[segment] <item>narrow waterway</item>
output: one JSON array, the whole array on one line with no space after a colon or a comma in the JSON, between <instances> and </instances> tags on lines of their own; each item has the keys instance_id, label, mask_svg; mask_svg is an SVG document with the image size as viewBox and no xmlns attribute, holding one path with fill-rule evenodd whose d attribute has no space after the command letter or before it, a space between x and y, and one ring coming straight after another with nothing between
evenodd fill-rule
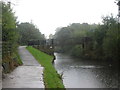
<instances>
[{"instance_id":1,"label":"narrow waterway","mask_svg":"<svg viewBox=\"0 0 120 90\"><path fill-rule=\"evenodd\" d=\"M56 69L58 72L58 73L62 74L63 82L66 88L118 88L118 68L114 67L113 68L113 64L109 62L108 64L108 62L88 60L83 60L79 58L74 58L68 55L66 55L59 53L55 53L56 59L54 65Z\"/></svg>"}]
</instances>

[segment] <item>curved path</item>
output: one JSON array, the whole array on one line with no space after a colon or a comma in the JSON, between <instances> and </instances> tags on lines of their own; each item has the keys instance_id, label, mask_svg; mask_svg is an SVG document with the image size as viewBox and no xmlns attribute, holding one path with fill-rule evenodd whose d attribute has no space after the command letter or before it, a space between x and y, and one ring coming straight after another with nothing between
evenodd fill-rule
<instances>
[{"instance_id":1,"label":"curved path","mask_svg":"<svg viewBox=\"0 0 120 90\"><path fill-rule=\"evenodd\" d=\"M23 65L18 67L12 72L10 74L6 74L5 80L4 78L2 82L2 87L5 88L44 88L43 77L43 67L41 67L41 66L35 59L28 51L25 46L20 46L19 49L19 53L23 63Z\"/></svg>"}]
</instances>

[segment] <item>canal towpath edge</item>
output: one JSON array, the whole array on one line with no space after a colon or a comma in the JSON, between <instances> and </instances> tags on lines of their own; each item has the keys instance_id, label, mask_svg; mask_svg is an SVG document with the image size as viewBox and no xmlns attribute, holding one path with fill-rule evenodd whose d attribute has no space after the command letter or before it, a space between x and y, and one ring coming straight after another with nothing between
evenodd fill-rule
<instances>
[{"instance_id":1,"label":"canal towpath edge","mask_svg":"<svg viewBox=\"0 0 120 90\"><path fill-rule=\"evenodd\" d=\"M12 72L10 74L6 74L5 77L2 82L2 88L45 88L43 80L43 69L44 69L35 59L31 54L26 48L26 46L19 46L18 51L19 49L19 54L23 63L23 65L18 67Z\"/></svg>"}]
</instances>

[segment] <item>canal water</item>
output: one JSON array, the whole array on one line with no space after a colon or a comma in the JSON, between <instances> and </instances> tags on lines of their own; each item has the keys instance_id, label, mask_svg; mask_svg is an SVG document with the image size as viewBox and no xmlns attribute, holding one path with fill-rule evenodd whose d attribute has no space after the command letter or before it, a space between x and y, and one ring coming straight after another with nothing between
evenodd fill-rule
<instances>
[{"instance_id":1,"label":"canal water","mask_svg":"<svg viewBox=\"0 0 120 90\"><path fill-rule=\"evenodd\" d=\"M56 59L54 65L58 73L62 75L64 86L65 84L65 88L118 88L118 69L116 66L115 68L112 62L95 61L91 60L83 60L79 58L74 58L68 55L66 55L59 53L55 53Z\"/></svg>"}]
</instances>

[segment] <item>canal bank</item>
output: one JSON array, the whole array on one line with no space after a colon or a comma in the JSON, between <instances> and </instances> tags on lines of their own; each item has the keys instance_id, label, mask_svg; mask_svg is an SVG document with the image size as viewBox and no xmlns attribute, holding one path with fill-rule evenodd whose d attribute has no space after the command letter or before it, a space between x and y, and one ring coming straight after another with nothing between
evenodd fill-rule
<instances>
[{"instance_id":1,"label":"canal bank","mask_svg":"<svg viewBox=\"0 0 120 90\"><path fill-rule=\"evenodd\" d=\"M52 62L54 58L54 57L42 52L39 50L31 47L27 47L27 48L29 51L36 59L44 68L44 73L43 74L44 80L45 88L60 88L64 89L64 87L61 77L57 72L52 64Z\"/></svg>"}]
</instances>

